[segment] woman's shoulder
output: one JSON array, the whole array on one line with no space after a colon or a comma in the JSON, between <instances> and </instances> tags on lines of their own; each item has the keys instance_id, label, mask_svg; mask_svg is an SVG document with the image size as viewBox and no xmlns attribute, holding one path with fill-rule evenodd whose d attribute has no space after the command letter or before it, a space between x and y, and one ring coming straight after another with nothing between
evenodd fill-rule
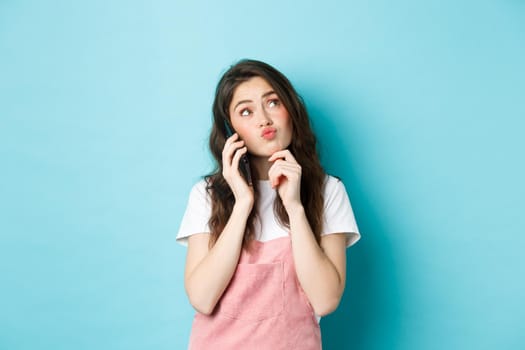
<instances>
[{"instance_id":1,"label":"woman's shoulder","mask_svg":"<svg viewBox=\"0 0 525 350\"><path fill-rule=\"evenodd\" d=\"M209 180L206 178L202 178L195 182L192 186L190 192L190 197L194 197L193 198L197 197L201 198L205 198L209 197Z\"/></svg>"},{"instance_id":2,"label":"woman's shoulder","mask_svg":"<svg viewBox=\"0 0 525 350\"><path fill-rule=\"evenodd\" d=\"M344 184L340 178L334 175L329 174L325 174L325 178L324 182L325 186L325 193L330 193L340 188L344 188Z\"/></svg>"},{"instance_id":3,"label":"woman's shoulder","mask_svg":"<svg viewBox=\"0 0 525 350\"><path fill-rule=\"evenodd\" d=\"M205 178L201 178L193 184L192 189L193 190L206 191L206 188L207 190L209 180L208 180Z\"/></svg>"}]
</instances>

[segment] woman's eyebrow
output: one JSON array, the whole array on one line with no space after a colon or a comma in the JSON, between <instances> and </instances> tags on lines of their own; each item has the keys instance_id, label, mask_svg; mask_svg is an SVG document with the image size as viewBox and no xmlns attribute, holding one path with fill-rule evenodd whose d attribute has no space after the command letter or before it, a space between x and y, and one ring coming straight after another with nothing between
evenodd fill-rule
<instances>
[{"instance_id":1,"label":"woman's eyebrow","mask_svg":"<svg viewBox=\"0 0 525 350\"><path fill-rule=\"evenodd\" d=\"M238 106L244 103L249 103L254 101L251 100L242 100L238 102L237 102L234 108L234 110L236 110ZM265 98L270 95L275 94L275 91L273 90L271 90L266 92L260 97Z\"/></svg>"},{"instance_id":2,"label":"woman's eyebrow","mask_svg":"<svg viewBox=\"0 0 525 350\"><path fill-rule=\"evenodd\" d=\"M264 98L275 93L275 91L271 90L267 92L262 95L262 98Z\"/></svg>"},{"instance_id":3,"label":"woman's eyebrow","mask_svg":"<svg viewBox=\"0 0 525 350\"><path fill-rule=\"evenodd\" d=\"M235 111L240 104L254 102L251 100L242 100L238 102L237 102L234 108Z\"/></svg>"}]
</instances>

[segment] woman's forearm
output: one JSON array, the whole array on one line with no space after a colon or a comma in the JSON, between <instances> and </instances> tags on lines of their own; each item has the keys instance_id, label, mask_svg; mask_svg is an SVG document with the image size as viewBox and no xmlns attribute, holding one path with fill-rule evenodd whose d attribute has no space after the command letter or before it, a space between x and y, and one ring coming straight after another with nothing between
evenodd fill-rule
<instances>
[{"instance_id":1,"label":"woman's forearm","mask_svg":"<svg viewBox=\"0 0 525 350\"><path fill-rule=\"evenodd\" d=\"M346 264L339 259L338 264L335 264L319 245L316 240L306 216L302 205L299 205L288 211L290 222L290 227L294 260L296 270L298 279L314 310L317 315L322 316L330 313L336 309L340 301L345 285L345 272Z\"/></svg>"},{"instance_id":2,"label":"woman's forearm","mask_svg":"<svg viewBox=\"0 0 525 350\"><path fill-rule=\"evenodd\" d=\"M194 268L187 272L185 281L186 289L190 302L197 311L206 314L212 313L214 308L230 281L235 271L239 258L242 246L246 223L250 210L239 205L235 205L231 215L222 233L212 248L202 254L203 257L197 262ZM201 247L203 250L207 247Z\"/></svg>"}]
</instances>

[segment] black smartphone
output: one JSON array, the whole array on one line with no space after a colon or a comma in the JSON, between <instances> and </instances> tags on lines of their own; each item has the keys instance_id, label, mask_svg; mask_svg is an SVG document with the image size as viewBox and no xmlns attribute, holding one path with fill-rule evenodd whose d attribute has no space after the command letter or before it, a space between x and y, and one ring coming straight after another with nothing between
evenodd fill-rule
<instances>
[{"instance_id":1,"label":"black smartphone","mask_svg":"<svg viewBox=\"0 0 525 350\"><path fill-rule=\"evenodd\" d=\"M241 173L247 182L249 186L253 186L252 178L251 174L250 165L247 157L245 153L244 155L241 156L239 165L239 169ZM231 137L234 133L233 129L230 125L228 121L225 120L224 123L226 131L226 136L227 138Z\"/></svg>"}]
</instances>

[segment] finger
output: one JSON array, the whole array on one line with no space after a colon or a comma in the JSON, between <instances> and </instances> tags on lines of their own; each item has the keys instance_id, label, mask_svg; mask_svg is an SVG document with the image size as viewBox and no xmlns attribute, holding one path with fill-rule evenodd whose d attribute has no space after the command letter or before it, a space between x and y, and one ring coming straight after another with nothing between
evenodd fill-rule
<instances>
[{"instance_id":1,"label":"finger","mask_svg":"<svg viewBox=\"0 0 525 350\"><path fill-rule=\"evenodd\" d=\"M240 159L247 151L247 147L243 147L238 149L233 149L233 155L230 154L227 162L224 159L225 155L223 158L223 168L222 175L227 179L233 176L239 176L240 174L239 169L239 165Z\"/></svg>"},{"instance_id":2,"label":"finger","mask_svg":"<svg viewBox=\"0 0 525 350\"><path fill-rule=\"evenodd\" d=\"M278 186L281 182L283 177L285 177L292 181L296 179L300 179L301 171L300 167L294 164L287 163L279 159L270 169L268 173L269 179L272 187Z\"/></svg>"},{"instance_id":3,"label":"finger","mask_svg":"<svg viewBox=\"0 0 525 350\"><path fill-rule=\"evenodd\" d=\"M240 141L233 142L229 144L226 144L224 149L223 150L222 154L223 158L223 164L227 159L228 163L230 163L234 153L236 150L244 146L244 141L242 140L238 140Z\"/></svg>"},{"instance_id":4,"label":"finger","mask_svg":"<svg viewBox=\"0 0 525 350\"><path fill-rule=\"evenodd\" d=\"M277 173L273 174L270 178L270 182L273 189L274 188L278 187L284 182L282 181L287 181L291 183L298 181L300 177L298 176L297 172L294 171L289 169L283 169Z\"/></svg>"},{"instance_id":5,"label":"finger","mask_svg":"<svg viewBox=\"0 0 525 350\"><path fill-rule=\"evenodd\" d=\"M268 176L270 183L271 187L274 188L280 184L280 181L281 171L275 167L272 166L268 172Z\"/></svg>"},{"instance_id":6,"label":"finger","mask_svg":"<svg viewBox=\"0 0 525 350\"><path fill-rule=\"evenodd\" d=\"M280 169L289 169L289 170L297 173L301 173L301 169L300 165L296 163L292 163L281 159L277 159L272 165L269 170L269 175L273 172L277 171Z\"/></svg>"},{"instance_id":7,"label":"finger","mask_svg":"<svg viewBox=\"0 0 525 350\"><path fill-rule=\"evenodd\" d=\"M234 134L227 138L225 142L225 147L230 144L232 143L239 138L239 137L237 133L234 133Z\"/></svg>"},{"instance_id":8,"label":"finger","mask_svg":"<svg viewBox=\"0 0 525 350\"><path fill-rule=\"evenodd\" d=\"M276 169L280 167L285 168L287 167L291 169L296 169L300 171L301 168L299 164L297 163L290 162L283 159L277 159L271 166L269 171L272 169Z\"/></svg>"},{"instance_id":9,"label":"finger","mask_svg":"<svg viewBox=\"0 0 525 350\"><path fill-rule=\"evenodd\" d=\"M232 168L237 170L236 171L238 172L240 159L247 151L247 147L246 146L236 150L236 151L234 154L232 161Z\"/></svg>"},{"instance_id":10,"label":"finger","mask_svg":"<svg viewBox=\"0 0 525 350\"><path fill-rule=\"evenodd\" d=\"M268 160L269 161L271 162L276 160L277 159L283 159L287 161L289 161L293 163L297 163L296 159L288 149L286 149L284 150L278 151L272 154Z\"/></svg>"},{"instance_id":11,"label":"finger","mask_svg":"<svg viewBox=\"0 0 525 350\"><path fill-rule=\"evenodd\" d=\"M230 152L230 150L234 152L236 152L234 151L244 146L244 140L241 140L233 142L227 147Z\"/></svg>"},{"instance_id":12,"label":"finger","mask_svg":"<svg viewBox=\"0 0 525 350\"><path fill-rule=\"evenodd\" d=\"M239 138L234 135L226 141L224 147L223 146L223 151L228 149L229 148L233 146L237 143L239 142L243 142L243 140L237 139Z\"/></svg>"}]
</instances>

